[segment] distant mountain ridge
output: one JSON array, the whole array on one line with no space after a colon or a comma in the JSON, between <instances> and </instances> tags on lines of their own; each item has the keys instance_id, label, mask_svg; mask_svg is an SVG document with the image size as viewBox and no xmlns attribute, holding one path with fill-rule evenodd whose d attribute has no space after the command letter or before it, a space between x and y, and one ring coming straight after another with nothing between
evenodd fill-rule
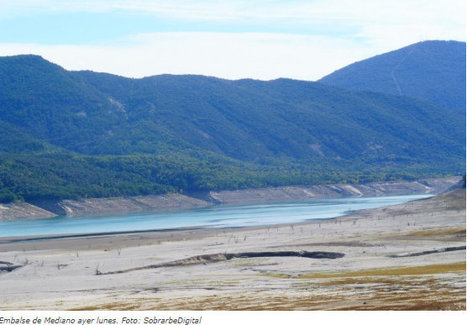
<instances>
[{"instance_id":1,"label":"distant mountain ridge","mask_svg":"<svg viewBox=\"0 0 467 325\"><path fill-rule=\"evenodd\" d=\"M408 96L431 102L444 107L465 110L466 104L466 72L466 43L455 41L423 41L400 49L351 64L328 75L318 81L321 83L358 91L363 91L367 90L395 95Z\"/></svg>"},{"instance_id":2,"label":"distant mountain ridge","mask_svg":"<svg viewBox=\"0 0 467 325\"><path fill-rule=\"evenodd\" d=\"M397 152L398 160L406 156L405 151L418 157L428 135L435 141L423 150L432 149L442 143L440 150L454 144L450 138L459 137L460 123L445 117L444 113L411 99L375 94L347 92L317 83L283 79L266 82L250 80L233 81L201 76L176 76L166 75L137 79L132 79L90 72L70 72L37 57L13 57L0 75L16 76L7 83L3 77L0 113L1 120L34 137L70 151L85 154L133 154L138 153L159 154L182 149L206 150L244 161L258 162L263 158L289 157L295 159L306 159L327 157L353 159L359 157L384 161ZM434 119L440 121L437 127L426 128ZM18 65L12 64L15 59L19 60ZM462 116L452 112L452 117Z\"/></svg>"},{"instance_id":3,"label":"distant mountain ridge","mask_svg":"<svg viewBox=\"0 0 467 325\"><path fill-rule=\"evenodd\" d=\"M465 110L451 109L417 99L372 92L357 92L315 82L280 79L267 82L246 79L235 81L192 75L179 76L165 75L134 79L88 71L70 72L37 56L0 57L0 199L67 198L71 197L133 195L179 191L215 190L341 181L358 182L461 173L465 167Z\"/></svg>"}]
</instances>

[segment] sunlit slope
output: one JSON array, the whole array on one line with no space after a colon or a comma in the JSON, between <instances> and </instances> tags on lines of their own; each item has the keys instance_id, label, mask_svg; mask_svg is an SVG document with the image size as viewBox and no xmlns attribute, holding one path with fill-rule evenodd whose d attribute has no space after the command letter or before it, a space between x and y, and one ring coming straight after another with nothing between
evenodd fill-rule
<instances>
[{"instance_id":1,"label":"sunlit slope","mask_svg":"<svg viewBox=\"0 0 467 325\"><path fill-rule=\"evenodd\" d=\"M465 111L466 67L466 42L448 41L425 41L408 46L401 49L380 55L355 63L338 70L323 78L318 82L353 90L368 90L385 93L413 97L445 107L459 109Z\"/></svg>"}]
</instances>

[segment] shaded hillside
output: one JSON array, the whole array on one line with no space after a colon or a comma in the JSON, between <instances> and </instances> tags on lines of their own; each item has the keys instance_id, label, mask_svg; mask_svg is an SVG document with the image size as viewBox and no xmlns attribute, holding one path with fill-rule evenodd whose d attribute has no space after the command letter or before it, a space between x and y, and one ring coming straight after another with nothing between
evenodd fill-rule
<instances>
[{"instance_id":1,"label":"shaded hillside","mask_svg":"<svg viewBox=\"0 0 467 325\"><path fill-rule=\"evenodd\" d=\"M380 55L355 63L338 70L323 78L318 82L353 90L368 90L397 95L409 96L432 102L441 106L465 110L466 68L466 42L446 41L425 41L408 46L401 49Z\"/></svg>"},{"instance_id":2,"label":"shaded hillside","mask_svg":"<svg viewBox=\"0 0 467 325\"><path fill-rule=\"evenodd\" d=\"M5 153L35 153L53 151L58 151L55 147L26 133L11 125L0 120L0 154Z\"/></svg>"},{"instance_id":3,"label":"shaded hillside","mask_svg":"<svg viewBox=\"0 0 467 325\"><path fill-rule=\"evenodd\" d=\"M448 115L436 108L415 100L371 93L353 93L315 83L281 79L269 82L246 80L232 81L200 76L172 76L166 75L134 80L108 75L69 72L40 58L32 56L3 58L6 62L1 66L1 78L0 116L1 120L34 137L73 152L92 155L110 154L114 155L143 153L156 154L197 151L214 153L244 161L263 163L274 159L317 160L355 159L372 163L438 161L462 156L464 151L465 126L463 122L463 112L453 112Z\"/></svg>"},{"instance_id":4,"label":"shaded hillside","mask_svg":"<svg viewBox=\"0 0 467 325\"><path fill-rule=\"evenodd\" d=\"M355 92L311 82L282 79L267 82L251 80L233 81L201 76L178 76L164 75L138 79L132 79L88 71L70 72L37 56L0 57L0 200L94 197L189 191L219 190L281 185L371 181L434 176L461 173L465 167L465 111L451 110L447 113L441 107L411 98L366 92Z\"/></svg>"}]
</instances>

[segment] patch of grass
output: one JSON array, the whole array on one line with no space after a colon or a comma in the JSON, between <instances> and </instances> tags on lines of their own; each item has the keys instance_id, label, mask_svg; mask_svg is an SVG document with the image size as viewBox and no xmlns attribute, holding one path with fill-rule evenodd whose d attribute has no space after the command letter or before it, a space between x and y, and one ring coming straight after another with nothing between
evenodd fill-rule
<instances>
[{"instance_id":1,"label":"patch of grass","mask_svg":"<svg viewBox=\"0 0 467 325\"><path fill-rule=\"evenodd\" d=\"M466 229L461 227L457 227L455 228L439 229L435 229L423 230L409 233L407 236L434 236L458 234L461 235L461 234L465 235L466 233Z\"/></svg>"},{"instance_id":2,"label":"patch of grass","mask_svg":"<svg viewBox=\"0 0 467 325\"><path fill-rule=\"evenodd\" d=\"M383 276L401 276L434 274L449 273L465 273L466 269L466 262L456 262L458 263L442 264L435 264L410 267L397 267L379 268L351 271L336 272L316 273L305 274L297 276L287 275L289 274L269 273L258 274L259 276L272 277L270 278L295 279L315 279L338 278L366 277Z\"/></svg>"},{"instance_id":3,"label":"patch of grass","mask_svg":"<svg viewBox=\"0 0 467 325\"><path fill-rule=\"evenodd\" d=\"M269 273L261 273L260 276L264 276L273 278L277 278L286 279L293 278L293 276L285 274Z\"/></svg>"},{"instance_id":4,"label":"patch of grass","mask_svg":"<svg viewBox=\"0 0 467 325\"><path fill-rule=\"evenodd\" d=\"M319 273L314 273L302 275L297 277L299 279L315 279L324 278L347 277L383 276L394 276L417 275L428 274L455 273L461 273L466 271L466 261L462 262L445 264L435 264L410 267L400 267L378 268L354 271Z\"/></svg>"},{"instance_id":5,"label":"patch of grass","mask_svg":"<svg viewBox=\"0 0 467 325\"><path fill-rule=\"evenodd\" d=\"M371 283L381 285L400 285L401 281L398 279L393 279L386 277L381 277L351 277L339 278L321 282L318 284L326 286L343 285L352 285L367 284Z\"/></svg>"},{"instance_id":6,"label":"patch of grass","mask_svg":"<svg viewBox=\"0 0 467 325\"><path fill-rule=\"evenodd\" d=\"M139 309L141 305L137 303L124 303L112 302L114 303L110 303L98 305L85 306L77 308L69 309L71 311L84 311L105 310L137 310Z\"/></svg>"}]
</instances>

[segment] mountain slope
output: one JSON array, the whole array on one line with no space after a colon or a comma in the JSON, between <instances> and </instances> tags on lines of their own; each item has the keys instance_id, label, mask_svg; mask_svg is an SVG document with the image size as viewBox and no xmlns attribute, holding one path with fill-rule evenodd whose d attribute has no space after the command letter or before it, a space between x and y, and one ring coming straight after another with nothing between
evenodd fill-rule
<instances>
[{"instance_id":1,"label":"mountain slope","mask_svg":"<svg viewBox=\"0 0 467 325\"><path fill-rule=\"evenodd\" d=\"M0 120L0 153L12 153L10 154L19 153L41 153L52 151L57 151L58 149L46 142L38 139L26 133L11 125Z\"/></svg>"},{"instance_id":2,"label":"mountain slope","mask_svg":"<svg viewBox=\"0 0 467 325\"><path fill-rule=\"evenodd\" d=\"M446 41L425 41L408 46L401 49L380 55L355 63L334 72L318 81L322 83L357 91L366 90L390 94L408 96L431 102L440 106L465 110L466 64L466 42Z\"/></svg>"},{"instance_id":3,"label":"mountain slope","mask_svg":"<svg viewBox=\"0 0 467 325\"><path fill-rule=\"evenodd\" d=\"M178 76L164 75L138 79L132 79L88 71L70 72L37 56L0 57L0 201L21 198L25 200L75 197L129 195L183 191L197 191L344 181L353 182L461 173L465 167L465 111L450 110L412 98L377 93L349 91L319 83L282 79L267 82L251 80L233 81L201 76Z\"/></svg>"},{"instance_id":4,"label":"mountain slope","mask_svg":"<svg viewBox=\"0 0 467 325\"><path fill-rule=\"evenodd\" d=\"M290 80L278 80L267 82L249 80L231 81L199 76L159 76L131 81L107 75L101 76L85 72L84 79L100 90L118 99L127 112L130 125L138 125L144 121L146 128L163 128L167 133L193 146L245 161L260 162L267 158L289 157L295 159L369 159L373 162L393 160L389 157L427 159L451 150L456 155L463 153L463 145L451 138L463 139L462 113L454 112L448 117L433 106L407 98L399 98L378 94L349 92L315 83ZM117 82L126 83L125 87L116 87ZM428 146L426 140L428 136L431 140Z\"/></svg>"},{"instance_id":5,"label":"mountain slope","mask_svg":"<svg viewBox=\"0 0 467 325\"><path fill-rule=\"evenodd\" d=\"M113 154L161 154L198 151L214 153L243 161L261 163L268 159L321 160L349 159L377 163L404 161L436 161L451 156L460 156L464 153L465 126L463 122L464 112L452 112L448 115L436 107L408 98L400 98L374 93L355 93L315 83L282 79L269 82L248 80L232 81L200 76L174 76L166 75L140 79L130 79L87 72L69 72L38 57L22 56L5 58L0 66L0 119L24 133L75 153L92 155Z\"/></svg>"}]
</instances>

